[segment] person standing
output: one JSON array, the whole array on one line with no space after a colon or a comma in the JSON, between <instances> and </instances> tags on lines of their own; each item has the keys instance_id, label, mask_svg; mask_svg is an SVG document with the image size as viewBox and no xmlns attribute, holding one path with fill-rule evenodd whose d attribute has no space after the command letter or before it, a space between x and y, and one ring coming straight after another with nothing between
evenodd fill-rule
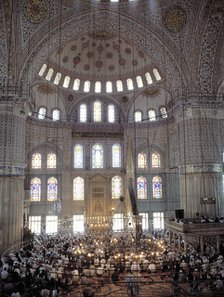
<instances>
[{"instance_id":1,"label":"person standing","mask_svg":"<svg viewBox=\"0 0 224 297\"><path fill-rule=\"evenodd\" d=\"M127 269L126 283L127 287L127 291L128 297L130 297L134 296L134 292L133 287L134 277L130 269L128 271Z\"/></svg>"}]
</instances>

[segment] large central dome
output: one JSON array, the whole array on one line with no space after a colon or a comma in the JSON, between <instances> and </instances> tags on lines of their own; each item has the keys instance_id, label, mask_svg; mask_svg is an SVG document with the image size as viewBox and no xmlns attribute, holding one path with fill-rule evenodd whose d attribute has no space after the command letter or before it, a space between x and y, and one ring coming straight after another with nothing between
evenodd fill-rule
<instances>
[{"instance_id":1,"label":"large central dome","mask_svg":"<svg viewBox=\"0 0 224 297\"><path fill-rule=\"evenodd\" d=\"M96 81L97 80L103 81L120 79L124 79L138 75L150 70L152 68L149 56L140 49L135 47L127 40L125 40L111 33L104 31L100 31L98 32L90 33L80 37L77 40L71 41L64 46L59 47L50 58L51 63L53 68L60 69L60 72L64 75L68 75L75 78L76 77L83 80L88 79Z\"/></svg>"}]
</instances>

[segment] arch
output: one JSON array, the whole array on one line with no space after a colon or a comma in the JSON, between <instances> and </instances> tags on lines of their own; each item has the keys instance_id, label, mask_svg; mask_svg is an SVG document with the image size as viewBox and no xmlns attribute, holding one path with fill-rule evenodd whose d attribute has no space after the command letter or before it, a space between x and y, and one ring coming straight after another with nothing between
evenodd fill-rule
<instances>
[{"instance_id":1,"label":"arch","mask_svg":"<svg viewBox=\"0 0 224 297\"><path fill-rule=\"evenodd\" d=\"M75 39L81 34L79 33L85 34L93 31L93 24L94 26L94 30L102 30L106 24L107 31L119 35L124 38L129 39L130 43L134 43L148 53L160 71L167 74L167 83L170 84L170 89L176 90L178 84L180 89L182 85L186 85L190 80L190 73L181 50L177 47L173 46L173 42L170 42L170 37L161 33L156 25L150 22L150 27L142 26L142 23L133 22L133 19L126 17L115 12L107 11L108 12L100 11L87 13L86 15L79 16L79 12L77 9L76 14L73 11L66 14L66 20L60 27L61 18L56 18L51 32L46 28L50 28L47 26L42 27L38 32L38 34L34 34L33 39L36 40L32 51L28 50L24 50L24 56L23 65L20 65L20 79L27 80L26 73L28 77L32 77L31 73L35 72L38 73L40 65L44 64L46 59L49 54L49 44L51 44L50 51L52 52L57 48L59 37L62 36L62 45L71 40L71 35ZM164 64L162 59L160 58L166 55L166 63ZM95 21L94 24L89 22L92 16ZM144 38L146 33L148 37L147 40ZM51 37L49 42L49 32ZM43 36L41 40L38 37ZM142 44L142 40L146 41ZM153 51L156 47L157 51ZM30 63L31 59L34 63Z\"/></svg>"},{"instance_id":2,"label":"arch","mask_svg":"<svg viewBox=\"0 0 224 297\"><path fill-rule=\"evenodd\" d=\"M57 178L53 177L49 177L51 178L48 178L47 183L47 201L50 202L56 202L58 199L58 182Z\"/></svg>"},{"instance_id":3,"label":"arch","mask_svg":"<svg viewBox=\"0 0 224 297\"><path fill-rule=\"evenodd\" d=\"M73 179L73 200L84 200L84 179L79 176Z\"/></svg>"},{"instance_id":4,"label":"arch","mask_svg":"<svg viewBox=\"0 0 224 297\"><path fill-rule=\"evenodd\" d=\"M119 199L119 198L122 194L122 178L119 176L114 176L111 181L111 187L112 195L112 199Z\"/></svg>"},{"instance_id":5,"label":"arch","mask_svg":"<svg viewBox=\"0 0 224 297\"><path fill-rule=\"evenodd\" d=\"M63 152L60 148L60 147L54 144L50 143L42 143L32 148L32 149L27 155L27 160L26 160L28 164L31 164L31 159L33 154L36 153L40 153L41 155L46 157L46 154L51 152L56 154L57 158L57 170L61 170L63 166Z\"/></svg>"},{"instance_id":6,"label":"arch","mask_svg":"<svg viewBox=\"0 0 224 297\"><path fill-rule=\"evenodd\" d=\"M104 166L104 148L102 144L97 143L92 146L92 168L103 168Z\"/></svg>"}]
</instances>

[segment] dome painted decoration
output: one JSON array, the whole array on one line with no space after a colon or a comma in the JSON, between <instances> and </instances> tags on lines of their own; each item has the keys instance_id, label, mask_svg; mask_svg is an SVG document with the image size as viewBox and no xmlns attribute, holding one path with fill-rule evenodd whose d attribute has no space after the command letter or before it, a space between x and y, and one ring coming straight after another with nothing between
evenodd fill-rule
<instances>
[{"instance_id":1,"label":"dome painted decoration","mask_svg":"<svg viewBox=\"0 0 224 297\"><path fill-rule=\"evenodd\" d=\"M45 0L25 0L24 3L24 15L26 16L27 20L33 23L37 23L35 24L41 23L46 16L47 10L47 5Z\"/></svg>"},{"instance_id":2,"label":"dome painted decoration","mask_svg":"<svg viewBox=\"0 0 224 297\"><path fill-rule=\"evenodd\" d=\"M181 31L184 27L185 26L187 21L187 17L186 13L182 7L178 6L171 6L166 13L165 17L164 18L164 25L169 31L173 33L177 33Z\"/></svg>"},{"instance_id":3,"label":"dome painted decoration","mask_svg":"<svg viewBox=\"0 0 224 297\"><path fill-rule=\"evenodd\" d=\"M61 70L62 75L68 75L72 77L76 77L83 79L96 81L109 80L113 81L114 78L123 77L127 78L133 76L133 73L137 75L140 73L144 73L150 69L152 69L151 60L148 54L141 49L133 45L126 39L121 38L121 36L116 36L113 33L104 31L98 31L100 32L88 33L59 47L50 57L50 64L58 66Z\"/></svg>"}]
</instances>

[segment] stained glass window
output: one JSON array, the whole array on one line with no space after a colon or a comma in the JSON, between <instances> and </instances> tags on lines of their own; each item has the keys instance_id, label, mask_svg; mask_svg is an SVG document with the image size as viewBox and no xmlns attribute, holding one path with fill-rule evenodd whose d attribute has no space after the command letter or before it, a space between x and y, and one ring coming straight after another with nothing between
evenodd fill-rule
<instances>
[{"instance_id":1,"label":"stained glass window","mask_svg":"<svg viewBox=\"0 0 224 297\"><path fill-rule=\"evenodd\" d=\"M58 109L54 109L52 112L52 120L55 121L59 121L60 119L60 110Z\"/></svg>"},{"instance_id":2,"label":"stained glass window","mask_svg":"<svg viewBox=\"0 0 224 297\"><path fill-rule=\"evenodd\" d=\"M46 115L46 108L45 107L41 107L40 109L39 107L38 118L39 119L44 119Z\"/></svg>"},{"instance_id":3,"label":"stained glass window","mask_svg":"<svg viewBox=\"0 0 224 297\"><path fill-rule=\"evenodd\" d=\"M114 123L115 121L115 106L111 104L109 105L108 106L108 122L110 123Z\"/></svg>"},{"instance_id":4,"label":"stained glass window","mask_svg":"<svg viewBox=\"0 0 224 297\"><path fill-rule=\"evenodd\" d=\"M160 107L159 111L162 118L167 118L167 112L166 107L162 106L163 107Z\"/></svg>"},{"instance_id":5,"label":"stained glass window","mask_svg":"<svg viewBox=\"0 0 224 297\"><path fill-rule=\"evenodd\" d=\"M56 154L52 153L49 153L47 156L47 168L56 168Z\"/></svg>"},{"instance_id":6,"label":"stained glass window","mask_svg":"<svg viewBox=\"0 0 224 297\"><path fill-rule=\"evenodd\" d=\"M56 178L54 177L50 177L47 182L47 201L51 202L53 201L57 201L58 199L58 182Z\"/></svg>"},{"instance_id":7,"label":"stained glass window","mask_svg":"<svg viewBox=\"0 0 224 297\"><path fill-rule=\"evenodd\" d=\"M153 153L152 156L152 166L153 168L157 168L161 166L160 161L160 154L157 153Z\"/></svg>"},{"instance_id":8,"label":"stained glass window","mask_svg":"<svg viewBox=\"0 0 224 297\"><path fill-rule=\"evenodd\" d=\"M112 147L112 167L121 167L121 148L119 144L114 144Z\"/></svg>"},{"instance_id":9,"label":"stained glass window","mask_svg":"<svg viewBox=\"0 0 224 297\"><path fill-rule=\"evenodd\" d=\"M155 176L152 181L153 185L152 184L153 188L153 198L162 198L162 181L160 177L159 176Z\"/></svg>"},{"instance_id":10,"label":"stained glass window","mask_svg":"<svg viewBox=\"0 0 224 297\"><path fill-rule=\"evenodd\" d=\"M31 201L33 202L37 202L41 201L41 180L38 178L36 177L31 180Z\"/></svg>"},{"instance_id":11,"label":"stained glass window","mask_svg":"<svg viewBox=\"0 0 224 297\"><path fill-rule=\"evenodd\" d=\"M138 176L137 183L137 198L140 199L146 199L147 197L147 181L145 177L141 176L139 178Z\"/></svg>"},{"instance_id":12,"label":"stained glass window","mask_svg":"<svg viewBox=\"0 0 224 297\"><path fill-rule=\"evenodd\" d=\"M147 158L146 154L142 153L139 153L138 156L138 168L146 168L147 166Z\"/></svg>"},{"instance_id":13,"label":"stained glass window","mask_svg":"<svg viewBox=\"0 0 224 297\"><path fill-rule=\"evenodd\" d=\"M37 153L36 153L32 155L32 165L31 165L33 169L37 169L41 168L41 154Z\"/></svg>"},{"instance_id":14,"label":"stained glass window","mask_svg":"<svg viewBox=\"0 0 224 297\"><path fill-rule=\"evenodd\" d=\"M73 181L73 200L84 200L84 179L80 177L76 177Z\"/></svg>"},{"instance_id":15,"label":"stained glass window","mask_svg":"<svg viewBox=\"0 0 224 297\"><path fill-rule=\"evenodd\" d=\"M101 102L97 100L97 101L94 102L93 109L93 118L94 122L101 122Z\"/></svg>"},{"instance_id":16,"label":"stained glass window","mask_svg":"<svg viewBox=\"0 0 224 297\"><path fill-rule=\"evenodd\" d=\"M76 146L75 144L74 151L74 168L83 168L83 146L81 144L77 144Z\"/></svg>"},{"instance_id":17,"label":"stained glass window","mask_svg":"<svg viewBox=\"0 0 224 297\"><path fill-rule=\"evenodd\" d=\"M112 199L119 199L119 198L122 194L122 180L120 176L114 176L112 179Z\"/></svg>"},{"instance_id":18,"label":"stained glass window","mask_svg":"<svg viewBox=\"0 0 224 297\"><path fill-rule=\"evenodd\" d=\"M135 121L136 122L141 122L142 120L142 112L141 111L137 111L134 113Z\"/></svg>"},{"instance_id":19,"label":"stained glass window","mask_svg":"<svg viewBox=\"0 0 224 297\"><path fill-rule=\"evenodd\" d=\"M156 115L155 110L151 109L148 111L148 117L149 121L155 121L156 119Z\"/></svg>"},{"instance_id":20,"label":"stained glass window","mask_svg":"<svg viewBox=\"0 0 224 297\"><path fill-rule=\"evenodd\" d=\"M95 144L92 149L92 168L103 168L103 146L100 144Z\"/></svg>"}]
</instances>

